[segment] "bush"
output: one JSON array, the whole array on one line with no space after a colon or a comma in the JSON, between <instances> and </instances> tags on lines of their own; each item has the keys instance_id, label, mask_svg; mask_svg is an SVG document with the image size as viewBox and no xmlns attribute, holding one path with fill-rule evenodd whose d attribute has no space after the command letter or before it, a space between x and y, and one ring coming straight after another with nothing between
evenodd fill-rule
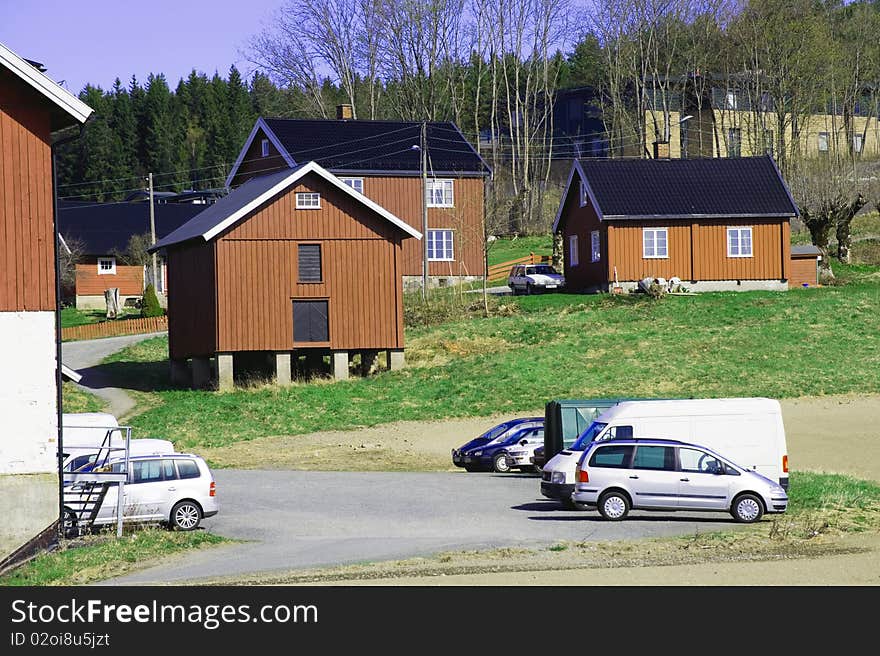
<instances>
[{"instance_id":1,"label":"bush","mask_svg":"<svg viewBox=\"0 0 880 656\"><path fill-rule=\"evenodd\" d=\"M146 318L151 317L164 316L164 311L160 304L153 284L148 284L144 292L144 295L141 312L141 316Z\"/></svg>"}]
</instances>

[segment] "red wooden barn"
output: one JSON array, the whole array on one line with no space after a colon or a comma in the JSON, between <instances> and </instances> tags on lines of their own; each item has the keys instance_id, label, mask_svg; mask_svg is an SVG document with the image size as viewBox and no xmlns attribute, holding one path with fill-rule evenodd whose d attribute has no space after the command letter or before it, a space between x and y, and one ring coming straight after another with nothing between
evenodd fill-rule
<instances>
[{"instance_id":1,"label":"red wooden barn","mask_svg":"<svg viewBox=\"0 0 880 656\"><path fill-rule=\"evenodd\" d=\"M407 238L421 239L422 234L312 161L294 168L252 178L158 242L152 249L167 251L169 343L173 382L188 381L187 362L192 360L192 384L199 387L209 384L213 361L220 390L231 389L236 375L256 362L270 362L281 385L290 382L293 369L301 359L314 364L329 356L335 377L346 378L355 354L366 371L381 350L386 353L389 368L403 366L402 247Z\"/></svg>"}]
</instances>

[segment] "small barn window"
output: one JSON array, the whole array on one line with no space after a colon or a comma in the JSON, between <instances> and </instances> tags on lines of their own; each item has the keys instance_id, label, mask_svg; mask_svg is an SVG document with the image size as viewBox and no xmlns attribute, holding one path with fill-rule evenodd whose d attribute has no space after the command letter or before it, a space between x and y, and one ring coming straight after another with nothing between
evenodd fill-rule
<instances>
[{"instance_id":1,"label":"small barn window","mask_svg":"<svg viewBox=\"0 0 880 656\"><path fill-rule=\"evenodd\" d=\"M115 275L116 273L116 257L108 257L106 258L98 258L97 263L97 273L100 275L108 275L106 274Z\"/></svg>"},{"instance_id":2,"label":"small barn window","mask_svg":"<svg viewBox=\"0 0 880 656\"><path fill-rule=\"evenodd\" d=\"M667 228L643 228L643 258L668 258L668 232Z\"/></svg>"},{"instance_id":3,"label":"small barn window","mask_svg":"<svg viewBox=\"0 0 880 656\"><path fill-rule=\"evenodd\" d=\"M818 132L818 141L817 146L819 152L828 152L829 148L829 136L828 132Z\"/></svg>"},{"instance_id":4,"label":"small barn window","mask_svg":"<svg viewBox=\"0 0 880 656\"><path fill-rule=\"evenodd\" d=\"M426 192L428 197L427 202L428 207L454 207L453 180L449 179L428 179Z\"/></svg>"},{"instance_id":5,"label":"small barn window","mask_svg":"<svg viewBox=\"0 0 880 656\"><path fill-rule=\"evenodd\" d=\"M578 256L578 239L577 235L571 235L569 238L569 265L573 267L578 265L579 261Z\"/></svg>"},{"instance_id":6,"label":"small barn window","mask_svg":"<svg viewBox=\"0 0 880 656\"><path fill-rule=\"evenodd\" d=\"M454 260L454 253L453 230L429 230L427 247L429 260L438 261L450 261Z\"/></svg>"},{"instance_id":7,"label":"small barn window","mask_svg":"<svg viewBox=\"0 0 880 656\"><path fill-rule=\"evenodd\" d=\"M269 157L269 140L264 138L261 142L261 157Z\"/></svg>"},{"instance_id":8,"label":"small barn window","mask_svg":"<svg viewBox=\"0 0 880 656\"><path fill-rule=\"evenodd\" d=\"M320 209L320 194L315 192L300 192L296 194L296 209Z\"/></svg>"},{"instance_id":9,"label":"small barn window","mask_svg":"<svg viewBox=\"0 0 880 656\"><path fill-rule=\"evenodd\" d=\"M294 342L329 342L328 300L324 300L292 300L293 318Z\"/></svg>"},{"instance_id":10,"label":"small barn window","mask_svg":"<svg viewBox=\"0 0 880 656\"><path fill-rule=\"evenodd\" d=\"M298 244L298 283L322 282L321 244Z\"/></svg>"},{"instance_id":11,"label":"small barn window","mask_svg":"<svg viewBox=\"0 0 880 656\"><path fill-rule=\"evenodd\" d=\"M363 195L364 186L364 182L363 178L341 177L340 179L342 182Z\"/></svg>"},{"instance_id":12,"label":"small barn window","mask_svg":"<svg viewBox=\"0 0 880 656\"><path fill-rule=\"evenodd\" d=\"M727 228L727 253L728 257L753 257L752 242L752 227L735 227L733 228Z\"/></svg>"},{"instance_id":13,"label":"small barn window","mask_svg":"<svg viewBox=\"0 0 880 656\"><path fill-rule=\"evenodd\" d=\"M599 231L591 231L591 261L596 262L600 261L601 256L600 239L600 235Z\"/></svg>"},{"instance_id":14,"label":"small barn window","mask_svg":"<svg viewBox=\"0 0 880 656\"><path fill-rule=\"evenodd\" d=\"M862 152L863 146L863 134L853 134L853 153L858 154Z\"/></svg>"},{"instance_id":15,"label":"small barn window","mask_svg":"<svg viewBox=\"0 0 880 656\"><path fill-rule=\"evenodd\" d=\"M588 204L588 200L587 185L581 179L579 189L580 189L579 200L579 205L582 207Z\"/></svg>"}]
</instances>

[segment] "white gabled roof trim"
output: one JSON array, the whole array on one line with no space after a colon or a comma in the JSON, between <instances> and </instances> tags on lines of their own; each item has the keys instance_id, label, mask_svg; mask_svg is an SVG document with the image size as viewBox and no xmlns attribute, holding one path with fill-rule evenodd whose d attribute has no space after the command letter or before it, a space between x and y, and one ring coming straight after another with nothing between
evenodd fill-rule
<instances>
[{"instance_id":1,"label":"white gabled roof trim","mask_svg":"<svg viewBox=\"0 0 880 656\"><path fill-rule=\"evenodd\" d=\"M564 207L570 191L570 188L575 177L575 173L578 172L578 181L585 185L586 190L595 211L600 222L604 219L601 209L589 184L582 168L577 160L574 160L571 170L561 198L560 205L552 227L553 234L557 231ZM578 188L578 202L580 201L580 191Z\"/></svg>"},{"instance_id":2,"label":"white gabled roof trim","mask_svg":"<svg viewBox=\"0 0 880 656\"><path fill-rule=\"evenodd\" d=\"M416 239L422 239L422 234L411 226L362 194L354 190L315 162L312 161L299 167L276 185L238 210L203 234L204 241L209 241L216 236L243 218L256 208L285 190L307 174L313 172L320 176L348 195L374 211L384 218Z\"/></svg>"},{"instance_id":3,"label":"white gabled roof trim","mask_svg":"<svg viewBox=\"0 0 880 656\"><path fill-rule=\"evenodd\" d=\"M84 123L94 110L0 42L0 63L75 119L80 123Z\"/></svg>"},{"instance_id":4,"label":"white gabled roof trim","mask_svg":"<svg viewBox=\"0 0 880 656\"><path fill-rule=\"evenodd\" d=\"M284 147L278 138L265 122L263 118L259 117L237 158L225 182L226 187L230 187L231 183L238 171L259 130L261 130L275 147L290 167L295 168L297 164Z\"/></svg>"}]
</instances>

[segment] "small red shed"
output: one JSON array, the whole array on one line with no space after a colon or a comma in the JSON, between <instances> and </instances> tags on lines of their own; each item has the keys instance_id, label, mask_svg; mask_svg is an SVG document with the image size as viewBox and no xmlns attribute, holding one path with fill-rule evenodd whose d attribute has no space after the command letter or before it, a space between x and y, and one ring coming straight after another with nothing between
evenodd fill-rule
<instances>
[{"instance_id":1,"label":"small red shed","mask_svg":"<svg viewBox=\"0 0 880 656\"><path fill-rule=\"evenodd\" d=\"M422 238L422 234L314 162L251 179L158 242L152 249L167 251L169 346L173 382L188 381L187 361L192 361L192 385L205 387L212 377L212 359L220 390L232 389L235 369L255 361L272 362L280 385L291 382L293 360L318 361L329 355L335 378L347 378L351 357L358 353L363 369L384 350L391 369L403 366L402 247L405 238Z\"/></svg>"}]
</instances>

